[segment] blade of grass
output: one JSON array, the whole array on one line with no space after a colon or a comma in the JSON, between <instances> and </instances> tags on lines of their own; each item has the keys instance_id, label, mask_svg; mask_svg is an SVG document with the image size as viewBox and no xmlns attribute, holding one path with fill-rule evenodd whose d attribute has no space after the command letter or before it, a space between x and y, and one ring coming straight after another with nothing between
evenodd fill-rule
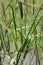
<instances>
[{"instance_id":1,"label":"blade of grass","mask_svg":"<svg viewBox=\"0 0 43 65\"><path fill-rule=\"evenodd\" d=\"M43 5L42 3L41 7L40 7L38 12L37 15L36 15L34 20L31 26L26 38L28 38L28 36L30 33L35 21L39 13L43 6Z\"/></svg>"},{"instance_id":2,"label":"blade of grass","mask_svg":"<svg viewBox=\"0 0 43 65\"><path fill-rule=\"evenodd\" d=\"M16 24L14 13L14 10L12 6L10 5L9 4L10 9L11 7L12 13L14 24L14 28L16 36L16 42L17 40L17 35ZM16 50L19 50L17 48L17 44L15 42Z\"/></svg>"},{"instance_id":3,"label":"blade of grass","mask_svg":"<svg viewBox=\"0 0 43 65\"><path fill-rule=\"evenodd\" d=\"M5 17L5 22L6 20L6 15L5 10L4 3L5 2L1 1L2 8L4 19Z\"/></svg>"},{"instance_id":4,"label":"blade of grass","mask_svg":"<svg viewBox=\"0 0 43 65\"><path fill-rule=\"evenodd\" d=\"M4 51L5 55L7 53L5 44L6 42L5 41L5 37L4 36L2 26L1 29L1 38Z\"/></svg>"}]
</instances>

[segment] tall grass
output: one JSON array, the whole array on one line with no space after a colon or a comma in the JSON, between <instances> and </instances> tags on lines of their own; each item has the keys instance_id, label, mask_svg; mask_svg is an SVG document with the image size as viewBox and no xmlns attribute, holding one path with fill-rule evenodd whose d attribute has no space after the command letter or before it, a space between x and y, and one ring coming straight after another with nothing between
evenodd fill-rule
<instances>
[{"instance_id":1,"label":"tall grass","mask_svg":"<svg viewBox=\"0 0 43 65\"><path fill-rule=\"evenodd\" d=\"M43 53L43 48L41 40L43 40L40 36L40 35L37 34L39 33L41 33L37 31L40 26L40 24L43 20L43 13L41 16L37 21L37 18L40 12L43 8L43 4L42 4L37 13L35 16L33 15L34 17L34 20L32 20L30 28L29 27L27 31L26 25L27 27L27 14L28 14L26 8L27 7L22 6L24 5L20 2L18 1L14 1L16 2L15 7L16 8L13 7L11 3L13 2L11 0L10 2L6 8L6 11L3 3L1 0L2 6L2 12L5 19L5 20L2 20L1 24L0 22L0 38L1 44L0 42L1 47L0 45L0 50L1 52L3 48L3 50L4 54L0 52L0 59L1 57L0 61L0 65L1 65L2 61L2 58L3 60L6 56L6 55L10 57L12 61L12 57L13 59L16 55L17 57L16 56L16 61L14 61L12 65L24 65L24 63L27 53L30 53L32 50L33 54L32 57L29 63L29 65L32 65L33 59L35 54L35 59L36 65L41 65L41 57L40 52ZM13 44L14 44L15 48L13 52L10 52L10 43ZM11 17L10 19L10 17L6 19L6 18L8 15L6 12L8 9L8 13L10 8L11 10L11 11L9 15L12 16ZM18 26L17 28L18 22L19 21L19 24L20 22L19 26L21 28L17 30ZM16 20L16 15L20 16L19 19L19 20L18 19L18 17ZM33 6L33 14L36 13L34 11L35 11ZM22 29L22 27L24 24L24 29ZM11 65L11 62L9 62L9 65ZM25 11L24 10L25 8L26 12L26 13L24 13ZM19 11L19 12L17 15L16 13ZM34 0L33 1L33 5L34 5ZM28 26L30 25L29 23ZM24 9L22 8L24 7ZM25 14L25 18L24 16ZM38 42L40 41L40 43ZM34 49L34 53L33 51ZM2 18L3 19L3 16ZM43 25L42 26L43 28ZM39 39L40 37L40 40Z\"/></svg>"}]
</instances>

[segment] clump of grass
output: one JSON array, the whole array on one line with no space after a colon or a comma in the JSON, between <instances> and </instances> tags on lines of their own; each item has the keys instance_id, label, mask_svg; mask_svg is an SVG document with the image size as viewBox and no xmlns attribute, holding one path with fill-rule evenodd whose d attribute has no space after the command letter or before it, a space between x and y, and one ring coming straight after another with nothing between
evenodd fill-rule
<instances>
[{"instance_id":1,"label":"clump of grass","mask_svg":"<svg viewBox=\"0 0 43 65\"><path fill-rule=\"evenodd\" d=\"M21 27L19 31L17 31L17 23L16 23L16 16L15 15L16 13L15 12L16 10L15 8L17 7L15 6L15 8L14 7L12 7L12 5L10 4L7 6L7 9L8 9L8 7L11 8L12 14L11 15L12 15L12 21L11 22L9 21L10 22L10 25L7 24L8 28L6 28L6 23L4 21L5 24L4 27L3 27L2 23L0 24L1 27L0 27L0 40L1 40L1 45L2 45L0 49L0 51L3 49L4 50L4 53L3 56L5 57L5 55L9 55L11 59L11 61L14 56L17 55L17 57L16 57L16 62L14 61L14 63L13 63L14 65L23 65L25 59L27 54L28 53L34 50L34 52L32 58L31 57L30 64L29 65L32 65L32 60L33 60L34 54L36 56L36 65L38 65L38 64L41 65L40 61L41 62L41 60L40 60L40 53L39 50L41 48L41 50L43 50L43 47L38 43L39 40L38 40L37 34L38 32L37 32L37 26L39 25L40 22L41 22L41 20L43 20L43 13L39 20L36 22L36 20L43 6L43 4L41 5L41 7L40 7L38 12L37 15L35 17L34 21L32 22L31 27L29 28L28 33L26 33L27 32L27 29L26 29L26 22L27 22L27 18L25 17L26 19L25 19L26 21L25 21L25 26L24 27L25 28L25 33L23 33L23 29L22 29L22 21L24 21L23 17L24 17L23 8L22 8L22 2L20 2L18 3L19 5L18 7L19 7L19 12L20 12L20 26ZM12 42L12 43L14 43L16 49L15 52L10 52L10 43ZM5 14L5 11L3 6L4 6L4 4L2 4L3 11L5 19L6 19L6 16L5 16L6 14ZM34 14L34 7L33 7L33 14ZM19 46L19 43L21 44L21 46ZM3 58L0 60L0 63ZM34 0L33 0L33 4L34 4ZM21 41L19 40L20 37ZM18 34L21 36L18 36ZM18 39L20 42L18 42ZM20 47L18 48L18 46ZM7 20L4 20L7 21ZM6 29L8 29L6 30ZM33 35L33 37L32 36ZM39 47L41 47L39 48ZM1 58L1 56L0 57ZM17 8L18 9L18 8ZM26 13L27 14L27 13ZM10 18L10 17L9 17ZM24 35L23 35L24 34Z\"/></svg>"}]
</instances>

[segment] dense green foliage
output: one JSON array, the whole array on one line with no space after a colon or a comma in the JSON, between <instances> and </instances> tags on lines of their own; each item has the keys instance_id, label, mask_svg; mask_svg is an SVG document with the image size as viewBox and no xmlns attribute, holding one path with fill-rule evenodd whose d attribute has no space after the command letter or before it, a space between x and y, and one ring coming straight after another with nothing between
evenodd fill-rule
<instances>
[{"instance_id":1,"label":"dense green foliage","mask_svg":"<svg viewBox=\"0 0 43 65\"><path fill-rule=\"evenodd\" d=\"M24 65L24 63L27 53L30 53L30 55L32 51L33 53L33 54L31 58L30 63L29 65L34 65L32 64L33 60L34 56L35 56L36 65L41 65L41 61L43 60L43 56L42 58L41 53L43 53L43 0L26 0L28 1L24 0L25 3L29 3L34 4L32 5L36 4L37 6L38 7L34 6L29 5L31 6L28 5L28 6L25 4L25 5L20 2L17 0L13 1L15 0L0 0L0 65L4 65L2 63L4 60L6 56L10 57L11 60L8 64L8 65ZM16 59L16 61L15 61L11 64L12 60L15 56L17 56ZM10 46L10 45L12 45L14 46L11 46L12 48L12 50L9 49L11 49ZM3 54L2 52L3 49Z\"/></svg>"}]
</instances>

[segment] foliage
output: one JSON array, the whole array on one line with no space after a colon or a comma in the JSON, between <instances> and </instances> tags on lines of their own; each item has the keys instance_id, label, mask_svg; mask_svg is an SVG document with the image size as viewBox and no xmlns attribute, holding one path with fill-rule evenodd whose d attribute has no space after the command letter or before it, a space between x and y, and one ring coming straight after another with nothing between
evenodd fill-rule
<instances>
[{"instance_id":1,"label":"foliage","mask_svg":"<svg viewBox=\"0 0 43 65\"><path fill-rule=\"evenodd\" d=\"M40 8L39 6L37 10L36 6L34 6L33 7L30 3L30 7L28 4L29 8L29 10L26 4L23 5L23 3L17 0L16 1L12 0L9 0L8 3L10 3L6 6L3 4L6 3L2 0L0 2L1 2L2 16L0 20L0 65L3 65L2 61L3 63L6 56L7 57L11 59L11 61L7 64L10 65L24 65L24 63L27 53L29 53L33 52L33 54L29 63L31 63L28 65L32 65L33 59L35 55L35 57L36 65L41 65L41 61L43 60L43 57L41 57L41 53L43 53L43 2L40 6ZM11 48L15 48L12 50L10 50L10 46L11 44L15 46ZM16 61L14 61L14 57L16 57ZM33 5L34 5L35 1L33 0ZM33 13L29 11L31 11L31 10L32 8ZM25 3L29 2L27 1L23 2ZM3 49L3 54L2 52Z\"/></svg>"}]
</instances>

